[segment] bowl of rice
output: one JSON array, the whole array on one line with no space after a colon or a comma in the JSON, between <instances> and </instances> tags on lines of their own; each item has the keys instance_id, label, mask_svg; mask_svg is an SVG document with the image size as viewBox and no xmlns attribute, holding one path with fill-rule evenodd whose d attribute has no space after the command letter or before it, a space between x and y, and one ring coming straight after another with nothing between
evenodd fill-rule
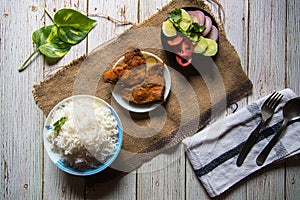
<instances>
[{"instance_id":1,"label":"bowl of rice","mask_svg":"<svg viewBox=\"0 0 300 200\"><path fill-rule=\"evenodd\" d=\"M110 165L116 158L120 151L122 143L122 124L115 110L107 103L103 100L97 97L88 95L76 95L65 99L58 103L51 111L46 119L43 131L44 137L44 146L50 158L58 168L70 174L81 176L85 176L95 174L102 171Z\"/></svg>"}]
</instances>

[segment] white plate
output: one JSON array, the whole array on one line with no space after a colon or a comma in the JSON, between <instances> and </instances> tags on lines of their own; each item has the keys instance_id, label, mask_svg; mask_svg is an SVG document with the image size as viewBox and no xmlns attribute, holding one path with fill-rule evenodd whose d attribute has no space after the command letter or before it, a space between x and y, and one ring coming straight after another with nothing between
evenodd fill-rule
<instances>
[{"instance_id":1,"label":"white plate","mask_svg":"<svg viewBox=\"0 0 300 200\"><path fill-rule=\"evenodd\" d=\"M121 149L122 143L122 138L123 134L122 129L122 125L120 120L117 114L112 107L103 100L97 97L88 95L76 95L65 99L58 103L51 111L46 119L44 126L43 132L44 142L44 146L48 155L55 165L62 170L70 174L80 176L86 176L98 173L98 172L102 171L106 168L115 160L119 153ZM62 161L61 157L59 153L52 152L51 145L47 138L47 134L51 129L51 122L56 110L61 107L64 107L65 103L69 101L71 101L77 99L83 99L86 101L91 101L92 104L95 101L99 102L103 105L109 108L112 114L116 118L118 126L118 134L117 149L115 153L110 157L102 164L100 164L97 168L84 171L78 171L64 164L63 159Z\"/></svg>"},{"instance_id":2,"label":"white plate","mask_svg":"<svg viewBox=\"0 0 300 200\"><path fill-rule=\"evenodd\" d=\"M157 108L160 104L164 102L165 101L151 103L143 105L132 104L125 100L122 96L122 92L121 88L116 85L113 89L112 94L112 95L114 98L118 103L120 105L124 108L130 111L138 113L143 113L151 111ZM170 91L171 85L171 78L169 70L167 66L168 65L164 65L164 76L165 82L164 101L168 96ZM149 56L155 57L158 61L163 63L163 61L157 56L149 52L143 51L141 51L144 55ZM122 56L115 64L113 67L113 68L117 66L117 64L123 60L124 58L124 56Z\"/></svg>"}]
</instances>

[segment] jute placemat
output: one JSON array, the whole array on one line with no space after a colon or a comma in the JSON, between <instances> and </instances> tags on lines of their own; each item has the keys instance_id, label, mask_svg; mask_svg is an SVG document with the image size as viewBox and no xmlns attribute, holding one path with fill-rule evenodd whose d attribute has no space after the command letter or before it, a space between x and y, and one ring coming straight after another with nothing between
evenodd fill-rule
<instances>
[{"instance_id":1,"label":"jute placemat","mask_svg":"<svg viewBox=\"0 0 300 200\"><path fill-rule=\"evenodd\" d=\"M216 20L220 31L218 55L212 58L198 56L193 58L193 67L185 68L180 67L175 63L171 54L164 50L161 41L161 24L166 18L168 12L177 7L198 7L213 15L210 9L203 1L195 0L173 0L145 21L127 30L114 40L100 46L88 55L78 58L47 79L34 86L33 95L37 104L43 111L47 115L58 102L67 97L79 94L86 94L98 96L113 106L121 118L124 130L122 150L112 167L118 171L125 172L135 169L155 156L181 142L184 138L193 134L203 127L215 116L223 112L226 107L239 100L251 91L253 85L243 71L237 52L227 39L222 25ZM149 51L159 56L169 67L172 83L170 95L166 102L152 112L141 114L129 112L118 105L111 96L111 86L103 82L102 75L105 70L112 67L114 61L120 57L128 46L132 46ZM98 175L110 177L118 173L111 168Z\"/></svg>"}]
</instances>

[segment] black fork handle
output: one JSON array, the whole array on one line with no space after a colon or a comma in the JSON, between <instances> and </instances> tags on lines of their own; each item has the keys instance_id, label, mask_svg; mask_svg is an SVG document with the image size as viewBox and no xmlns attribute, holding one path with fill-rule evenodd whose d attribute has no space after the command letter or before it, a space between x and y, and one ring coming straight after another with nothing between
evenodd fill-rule
<instances>
[{"instance_id":1,"label":"black fork handle","mask_svg":"<svg viewBox=\"0 0 300 200\"><path fill-rule=\"evenodd\" d=\"M244 145L239 155L236 163L239 168L243 163L246 157L256 142L261 129L263 125L263 121L261 119L261 121L257 126L252 132L244 144Z\"/></svg>"}]
</instances>

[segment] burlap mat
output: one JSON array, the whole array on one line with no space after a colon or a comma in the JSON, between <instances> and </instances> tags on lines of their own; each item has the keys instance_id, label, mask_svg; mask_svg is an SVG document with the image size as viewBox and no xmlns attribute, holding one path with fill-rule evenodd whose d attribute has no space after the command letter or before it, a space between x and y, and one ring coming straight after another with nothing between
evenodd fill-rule
<instances>
[{"instance_id":1,"label":"burlap mat","mask_svg":"<svg viewBox=\"0 0 300 200\"><path fill-rule=\"evenodd\" d=\"M113 106L121 118L124 130L124 136L122 150L112 168L127 172L136 168L156 155L178 144L184 138L193 134L208 123L213 117L221 113L229 105L239 100L252 90L252 85L242 69L240 61L236 51L226 37L222 25L218 24L220 30L219 47L218 54L212 59L200 56L193 58L193 67L185 68L177 66L171 54L164 50L161 41L161 24L166 18L168 12L177 7L198 7L212 14L210 8L200 0L173 0L144 22L134 26L109 43L102 45L86 56L81 57L66 66L49 78L34 86L33 95L37 104L43 111L47 115L58 102L67 97L78 94L88 94L98 96ZM172 81L171 91L168 100L160 107L152 112L143 114L131 113L121 108L111 97L111 85L103 83L102 74L106 69L112 67L113 62L120 57L127 46L134 46L154 53L163 59L169 67ZM111 176L116 173L109 169L101 174Z\"/></svg>"}]
</instances>

